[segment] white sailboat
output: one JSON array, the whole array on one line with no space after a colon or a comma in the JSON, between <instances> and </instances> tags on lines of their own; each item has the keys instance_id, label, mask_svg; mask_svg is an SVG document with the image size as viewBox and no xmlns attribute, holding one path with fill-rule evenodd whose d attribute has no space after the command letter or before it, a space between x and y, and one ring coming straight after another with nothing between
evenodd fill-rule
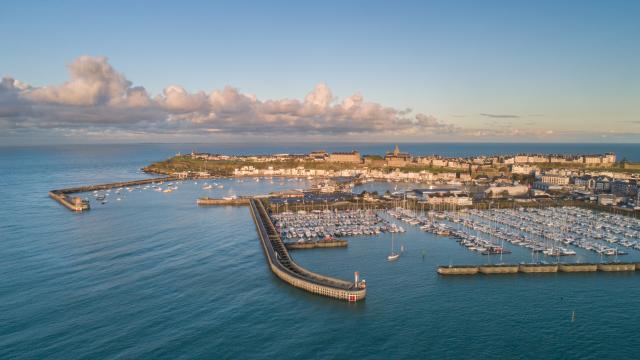
<instances>
[{"instance_id":1,"label":"white sailboat","mask_svg":"<svg viewBox=\"0 0 640 360\"><path fill-rule=\"evenodd\" d=\"M394 261L398 259L400 255L399 253L394 252L394 233L392 233L391 249L391 253L388 256L388 261Z\"/></svg>"}]
</instances>

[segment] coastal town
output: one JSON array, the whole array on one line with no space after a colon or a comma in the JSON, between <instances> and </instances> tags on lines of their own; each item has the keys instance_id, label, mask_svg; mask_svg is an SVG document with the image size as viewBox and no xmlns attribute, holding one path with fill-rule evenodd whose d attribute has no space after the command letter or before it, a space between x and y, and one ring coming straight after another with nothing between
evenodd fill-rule
<instances>
[{"instance_id":1,"label":"coastal town","mask_svg":"<svg viewBox=\"0 0 640 360\"><path fill-rule=\"evenodd\" d=\"M360 195L369 199L399 197L415 199L431 206L442 205L468 206L489 201L512 201L524 204L537 201L564 200L629 211L640 210L640 194L637 189L640 178L640 165L623 160L619 161L614 153L594 154L527 154L479 156L451 158L435 155L415 155L404 152L397 145L384 155L362 155L359 151L339 152L314 151L307 154L235 155L212 154L194 152L186 155L177 155L165 161L153 164L143 169L148 172L173 176L179 178L238 177L270 178L291 177L314 180L314 184L309 191L316 193L351 193L353 185L371 182L408 183L416 184L410 189L402 192L391 190L381 194L367 191ZM290 202L303 197L303 192L289 191L282 195Z\"/></svg>"}]
</instances>

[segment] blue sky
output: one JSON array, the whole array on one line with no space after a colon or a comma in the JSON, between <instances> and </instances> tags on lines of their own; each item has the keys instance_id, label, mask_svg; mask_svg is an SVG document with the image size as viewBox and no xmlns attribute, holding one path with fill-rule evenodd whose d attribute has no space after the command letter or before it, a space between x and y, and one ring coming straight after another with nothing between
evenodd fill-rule
<instances>
[{"instance_id":1,"label":"blue sky","mask_svg":"<svg viewBox=\"0 0 640 360\"><path fill-rule=\"evenodd\" d=\"M448 130L394 134L432 139L493 141L515 136L522 141L541 141L556 136L572 141L638 141L640 130L640 66L640 3L632 1L506 1L286 2L138 2L112 1L100 3L7 1L0 3L0 73L33 87L58 86L70 80L66 67L83 55L108 57L108 64L135 86L143 86L151 98L162 94L167 85L180 85L187 93L210 92L232 86L242 93L255 95L259 100L302 99L320 83L326 83L337 103L357 92L367 101L402 111L407 108L433 117ZM145 133L146 129L91 124L91 136L127 136L123 132ZM321 126L312 136L319 138L336 136L336 127L323 135ZM217 137L229 133L211 120ZM20 136L31 136L24 127L18 131ZM166 130L155 138L171 138ZM498 135L491 135L496 127L505 131ZM51 98L38 97L39 101L51 103ZM348 134L359 134L347 128Z\"/></svg>"}]
</instances>

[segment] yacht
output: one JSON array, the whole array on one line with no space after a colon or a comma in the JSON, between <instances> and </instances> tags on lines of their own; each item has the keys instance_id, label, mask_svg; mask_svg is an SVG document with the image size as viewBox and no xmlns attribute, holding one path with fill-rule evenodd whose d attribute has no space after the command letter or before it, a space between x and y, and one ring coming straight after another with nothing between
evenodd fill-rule
<instances>
[{"instance_id":1,"label":"yacht","mask_svg":"<svg viewBox=\"0 0 640 360\"><path fill-rule=\"evenodd\" d=\"M400 254L395 252L394 251L394 245L393 247L394 241L394 236L392 232L391 250L391 253L387 256L388 261L396 261L400 256Z\"/></svg>"}]
</instances>

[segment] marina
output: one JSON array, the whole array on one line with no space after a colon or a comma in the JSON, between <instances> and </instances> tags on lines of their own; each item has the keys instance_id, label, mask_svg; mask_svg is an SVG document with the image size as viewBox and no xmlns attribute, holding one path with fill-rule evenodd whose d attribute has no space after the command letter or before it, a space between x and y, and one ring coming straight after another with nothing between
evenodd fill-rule
<instances>
[{"instance_id":1,"label":"marina","mask_svg":"<svg viewBox=\"0 0 640 360\"><path fill-rule=\"evenodd\" d=\"M289 241L302 240L300 241L321 239L326 236L335 237L339 237L365 235L375 235L384 232L404 232L403 228L388 222L379 217L376 212L369 210L348 210L344 211L318 210L314 210L310 212L300 211L295 213L289 212L285 212L272 215L276 228L280 232L282 237Z\"/></svg>"},{"instance_id":2,"label":"marina","mask_svg":"<svg viewBox=\"0 0 640 360\"><path fill-rule=\"evenodd\" d=\"M423 230L454 239L462 246L469 250L485 255L500 255L500 262L503 254L508 256L512 251L505 244L523 248L530 252L532 263L546 262L559 262L560 257L575 257L580 250L593 253L604 263L604 259L615 259L619 256L628 255L628 251L640 250L640 220L636 218L575 207L545 207L536 208L493 209L487 210L468 209L441 211L431 211L420 214L414 210L399 208L387 211L391 216Z\"/></svg>"}]
</instances>

